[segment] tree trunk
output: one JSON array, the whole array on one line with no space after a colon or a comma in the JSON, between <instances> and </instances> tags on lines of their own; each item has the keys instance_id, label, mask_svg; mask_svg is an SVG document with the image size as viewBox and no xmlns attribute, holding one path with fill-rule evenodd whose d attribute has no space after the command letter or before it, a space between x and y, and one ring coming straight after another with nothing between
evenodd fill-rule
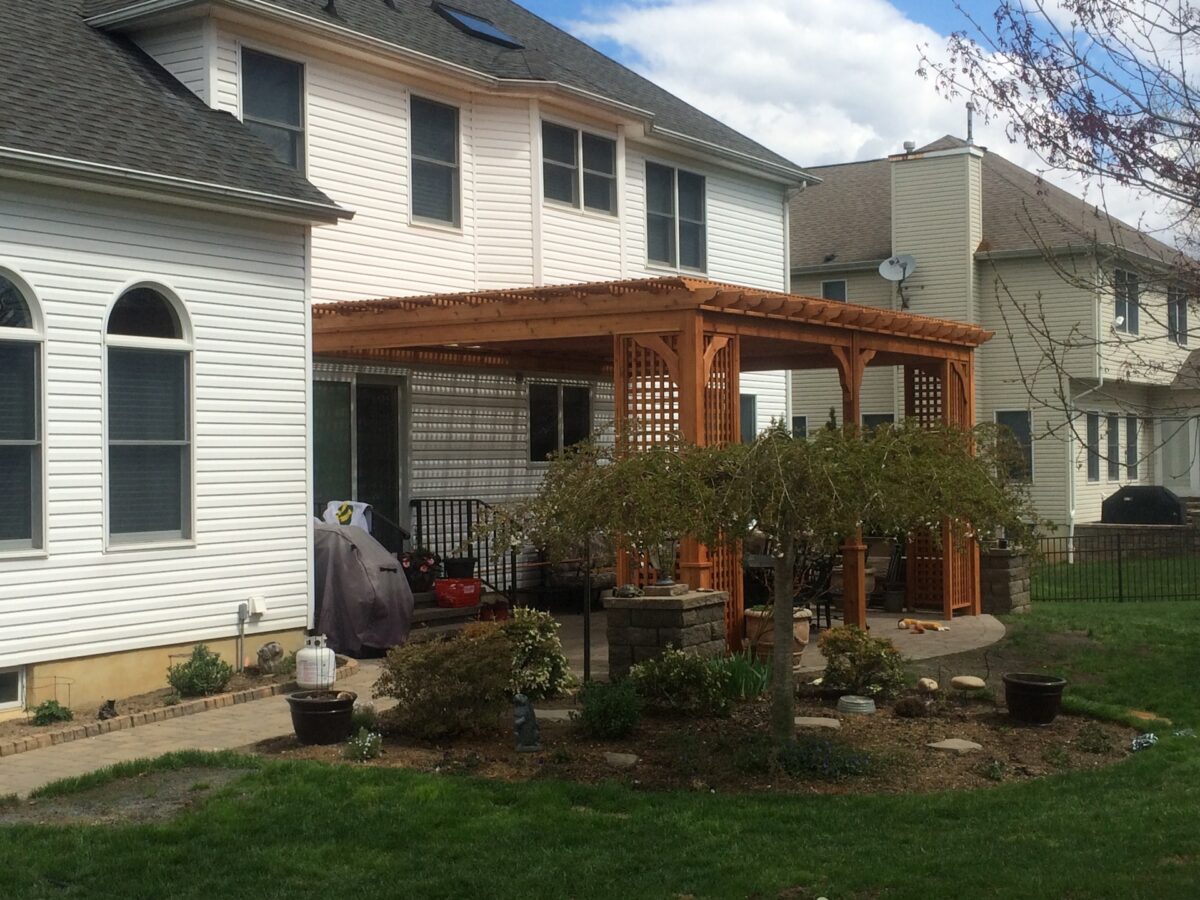
<instances>
[{"instance_id":1,"label":"tree trunk","mask_svg":"<svg viewBox=\"0 0 1200 900\"><path fill-rule=\"evenodd\" d=\"M794 539L782 538L774 562L773 632L771 729L773 737L781 746L794 738L794 700L795 688L793 666L793 582L796 552Z\"/></svg>"}]
</instances>

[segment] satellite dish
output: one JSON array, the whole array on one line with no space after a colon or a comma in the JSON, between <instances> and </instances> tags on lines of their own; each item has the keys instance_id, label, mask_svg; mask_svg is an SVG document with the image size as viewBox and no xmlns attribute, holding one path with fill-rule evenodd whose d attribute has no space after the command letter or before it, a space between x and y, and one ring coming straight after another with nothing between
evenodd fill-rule
<instances>
[{"instance_id":1,"label":"satellite dish","mask_svg":"<svg viewBox=\"0 0 1200 900\"><path fill-rule=\"evenodd\" d=\"M916 264L915 257L909 254L900 254L889 258L880 264L879 271L882 277L889 281L896 282L903 282L915 270Z\"/></svg>"}]
</instances>

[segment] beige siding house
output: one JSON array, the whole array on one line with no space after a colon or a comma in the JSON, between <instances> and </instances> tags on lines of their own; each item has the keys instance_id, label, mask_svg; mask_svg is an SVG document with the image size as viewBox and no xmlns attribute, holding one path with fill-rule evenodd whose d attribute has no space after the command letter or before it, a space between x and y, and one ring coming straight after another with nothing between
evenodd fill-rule
<instances>
[{"instance_id":1,"label":"beige siding house","mask_svg":"<svg viewBox=\"0 0 1200 900\"><path fill-rule=\"evenodd\" d=\"M976 355L978 421L1006 424L1027 439L1031 488L1039 514L1061 529L1099 520L1103 499L1124 484L1164 484L1182 494L1200 493L1195 461L1196 433L1187 409L1195 404L1180 372L1189 354L1186 299L1169 293L1164 273L1177 252L983 148L948 136L923 148L883 159L812 169L823 183L806 188L792 202L792 288L794 292L973 322L996 333ZM794 428L811 430L826 422L841 400L836 378L826 374L795 373L793 385ZM890 372L868 372L863 404L865 426L895 418L903 409L902 387ZM878 272L881 262L898 254L911 254L916 266L901 284L887 280Z\"/></svg>"}]
</instances>

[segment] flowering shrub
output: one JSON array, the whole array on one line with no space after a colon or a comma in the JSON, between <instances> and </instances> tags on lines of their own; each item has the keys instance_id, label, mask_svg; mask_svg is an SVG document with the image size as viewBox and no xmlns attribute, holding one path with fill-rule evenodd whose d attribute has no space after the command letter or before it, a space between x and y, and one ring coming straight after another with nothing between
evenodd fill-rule
<instances>
[{"instance_id":1,"label":"flowering shrub","mask_svg":"<svg viewBox=\"0 0 1200 900\"><path fill-rule=\"evenodd\" d=\"M353 761L364 762L382 756L382 735L362 727L354 737L350 739L344 751L344 757Z\"/></svg>"},{"instance_id":2,"label":"flowering shrub","mask_svg":"<svg viewBox=\"0 0 1200 900\"><path fill-rule=\"evenodd\" d=\"M675 649L668 649L660 656L633 666L629 674L629 679L650 710L655 712L695 716L727 715L730 705L730 696L723 671L714 666L710 660Z\"/></svg>"},{"instance_id":3,"label":"flowering shrub","mask_svg":"<svg viewBox=\"0 0 1200 900\"><path fill-rule=\"evenodd\" d=\"M904 686L905 678L901 655L889 639L873 637L866 631L856 626L842 626L823 631L819 639L819 648L827 663L822 679L822 685L836 690L863 696L891 696Z\"/></svg>"},{"instance_id":4,"label":"flowering shrub","mask_svg":"<svg viewBox=\"0 0 1200 900\"><path fill-rule=\"evenodd\" d=\"M511 644L513 656L510 692L524 694L533 701L558 695L573 682L568 661L564 653L559 635L560 624L547 612L525 608L513 609L510 618L497 626Z\"/></svg>"}]
</instances>

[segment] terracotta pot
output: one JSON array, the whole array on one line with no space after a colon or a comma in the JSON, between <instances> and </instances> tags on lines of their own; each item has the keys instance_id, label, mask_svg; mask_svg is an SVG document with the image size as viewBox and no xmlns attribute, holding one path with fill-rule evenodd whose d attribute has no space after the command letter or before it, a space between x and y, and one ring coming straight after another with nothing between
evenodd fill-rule
<instances>
[{"instance_id":1,"label":"terracotta pot","mask_svg":"<svg viewBox=\"0 0 1200 900\"><path fill-rule=\"evenodd\" d=\"M760 660L769 661L773 655L774 645L774 629L773 612L769 610L746 610L744 614L747 641ZM793 666L799 668L801 653L809 642L810 636L811 609L796 609L793 614Z\"/></svg>"}]
</instances>

